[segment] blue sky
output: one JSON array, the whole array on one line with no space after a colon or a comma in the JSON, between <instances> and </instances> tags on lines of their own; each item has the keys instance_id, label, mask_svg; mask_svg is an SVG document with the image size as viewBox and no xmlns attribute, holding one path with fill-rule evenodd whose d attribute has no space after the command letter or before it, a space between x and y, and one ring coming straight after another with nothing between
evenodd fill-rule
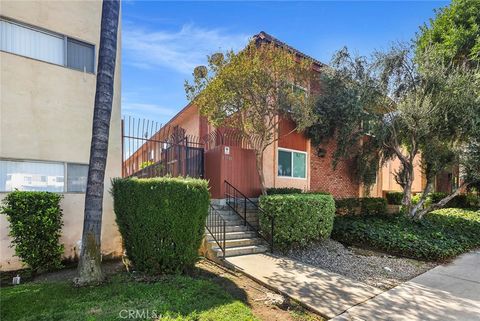
<instances>
[{"instance_id":1,"label":"blue sky","mask_svg":"<svg viewBox=\"0 0 480 321\"><path fill-rule=\"evenodd\" d=\"M217 51L230 49L239 50L246 44L251 36L261 31L265 31L303 52L328 64L333 53L344 46L362 55L367 55L376 49L386 49L392 42L412 39L420 26L434 16L433 9L445 6L449 1L395 2L391 1L275 2L157 2L128 0L123 2L122 13L122 114L149 119L164 123L188 103L184 91L184 81L191 78L191 72L196 65L205 64L207 55Z\"/></svg>"}]
</instances>

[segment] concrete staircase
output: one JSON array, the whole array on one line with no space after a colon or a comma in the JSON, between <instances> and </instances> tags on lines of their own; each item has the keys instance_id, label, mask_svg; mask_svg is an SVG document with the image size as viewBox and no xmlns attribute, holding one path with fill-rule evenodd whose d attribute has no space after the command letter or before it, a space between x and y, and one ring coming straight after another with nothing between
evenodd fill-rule
<instances>
[{"instance_id":1,"label":"concrete staircase","mask_svg":"<svg viewBox=\"0 0 480 321\"><path fill-rule=\"evenodd\" d=\"M256 232L247 225L245 225L243 219L230 208L226 205L221 205L212 203L212 205L225 221L226 222L225 235L225 257L235 256L266 252L268 250L268 246L263 240L258 237ZM221 249L207 230L206 233L207 246L216 258L222 258L223 254ZM258 215L256 209L252 208L247 208L247 220L253 227L258 228ZM243 213L243 208L238 211Z\"/></svg>"}]
</instances>

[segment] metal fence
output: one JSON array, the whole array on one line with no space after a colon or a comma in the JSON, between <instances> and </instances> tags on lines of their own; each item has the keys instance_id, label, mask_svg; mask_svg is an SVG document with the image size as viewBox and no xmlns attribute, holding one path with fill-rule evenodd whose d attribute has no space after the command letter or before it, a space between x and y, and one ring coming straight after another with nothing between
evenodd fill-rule
<instances>
[{"instance_id":1,"label":"metal fence","mask_svg":"<svg viewBox=\"0 0 480 321\"><path fill-rule=\"evenodd\" d=\"M156 122L148 120L139 120L132 117L129 117L122 120L122 153L123 157L122 176L127 177L134 176L142 178L164 176L186 176L198 178L204 178L204 146L197 137L186 134L186 130L178 126L163 126Z\"/></svg>"}]
</instances>

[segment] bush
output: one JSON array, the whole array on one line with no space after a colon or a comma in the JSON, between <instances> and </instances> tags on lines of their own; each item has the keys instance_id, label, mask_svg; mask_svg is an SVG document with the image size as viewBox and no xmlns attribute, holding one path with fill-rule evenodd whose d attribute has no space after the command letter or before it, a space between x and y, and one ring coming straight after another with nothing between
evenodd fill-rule
<instances>
[{"instance_id":1,"label":"bush","mask_svg":"<svg viewBox=\"0 0 480 321\"><path fill-rule=\"evenodd\" d=\"M185 178L163 178L143 179L130 178L126 179L114 179L112 190L117 223L124 242L127 255L137 270L149 273L172 273L183 272L193 267L198 257L198 252L204 233L205 223L208 212L209 201L208 182L204 180Z\"/></svg>"},{"instance_id":2,"label":"bush","mask_svg":"<svg viewBox=\"0 0 480 321\"><path fill-rule=\"evenodd\" d=\"M339 199L335 199L335 203L336 211L337 214L342 216L347 215L347 216L359 214L359 209L361 205L360 198L343 198Z\"/></svg>"},{"instance_id":3,"label":"bush","mask_svg":"<svg viewBox=\"0 0 480 321\"><path fill-rule=\"evenodd\" d=\"M447 203L444 207L453 208L468 208L475 207L475 201L474 197L465 194L461 194L456 196ZM428 195L422 208L426 208L440 201L449 194L442 192L433 192L428 194ZM412 197L412 202L414 205L418 203L422 195L423 194L419 193Z\"/></svg>"},{"instance_id":4,"label":"bush","mask_svg":"<svg viewBox=\"0 0 480 321\"><path fill-rule=\"evenodd\" d=\"M387 213L387 203L385 199L383 198L368 197L366 198L361 198L361 202L360 200L361 205L360 214L363 215L383 215Z\"/></svg>"},{"instance_id":5,"label":"bush","mask_svg":"<svg viewBox=\"0 0 480 321\"><path fill-rule=\"evenodd\" d=\"M332 238L344 243L374 248L389 253L418 259L435 260L443 260L468 251L480 245L480 211L473 211L458 209L442 209L428 213L422 221L414 221L402 215L390 217L367 216L347 217L336 217L332 234Z\"/></svg>"},{"instance_id":6,"label":"bush","mask_svg":"<svg viewBox=\"0 0 480 321\"><path fill-rule=\"evenodd\" d=\"M341 216L362 215L382 215L387 213L386 201L382 198L364 197L366 198L343 198L335 200L336 209L336 213Z\"/></svg>"},{"instance_id":7,"label":"bush","mask_svg":"<svg viewBox=\"0 0 480 321\"><path fill-rule=\"evenodd\" d=\"M403 196L403 192L387 192L386 195L387 203L393 205L401 205L402 203Z\"/></svg>"},{"instance_id":8,"label":"bush","mask_svg":"<svg viewBox=\"0 0 480 321\"><path fill-rule=\"evenodd\" d=\"M12 242L15 247L15 252L18 257L31 268L33 273L41 271L46 271L61 267L61 257L64 249L63 245L58 242L61 235L62 221L62 211L60 207L60 202L63 196L59 194L47 192L37 192L15 191L8 194L3 201L1 212L7 216L10 224L10 230L9 234L12 238Z\"/></svg>"},{"instance_id":9,"label":"bush","mask_svg":"<svg viewBox=\"0 0 480 321\"><path fill-rule=\"evenodd\" d=\"M273 188L267 188L266 191L267 195L289 194L300 194L302 193L302 189L298 188L284 187L286 188L277 188L271 187Z\"/></svg>"},{"instance_id":10,"label":"bush","mask_svg":"<svg viewBox=\"0 0 480 321\"><path fill-rule=\"evenodd\" d=\"M329 238L332 229L335 210L335 204L331 195L309 194L297 194L295 195L280 195L262 196L260 199L260 206L267 214L274 216L274 247L282 250L286 250L292 246L304 246L312 241ZM269 236L270 233L270 219L260 214L260 226L262 231Z\"/></svg>"}]
</instances>

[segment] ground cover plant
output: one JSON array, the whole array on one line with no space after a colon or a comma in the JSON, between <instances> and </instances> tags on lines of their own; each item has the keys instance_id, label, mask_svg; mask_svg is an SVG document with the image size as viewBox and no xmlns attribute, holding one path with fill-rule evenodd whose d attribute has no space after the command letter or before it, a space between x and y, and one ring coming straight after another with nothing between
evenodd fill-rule
<instances>
[{"instance_id":1,"label":"ground cover plant","mask_svg":"<svg viewBox=\"0 0 480 321\"><path fill-rule=\"evenodd\" d=\"M391 254L419 259L432 260L445 260L480 246L480 210L474 210L447 208L434 211L426 215L424 220L418 221L413 221L403 215L389 216L336 216L332 236L336 240L348 244L366 247L384 251Z\"/></svg>"}]
</instances>

